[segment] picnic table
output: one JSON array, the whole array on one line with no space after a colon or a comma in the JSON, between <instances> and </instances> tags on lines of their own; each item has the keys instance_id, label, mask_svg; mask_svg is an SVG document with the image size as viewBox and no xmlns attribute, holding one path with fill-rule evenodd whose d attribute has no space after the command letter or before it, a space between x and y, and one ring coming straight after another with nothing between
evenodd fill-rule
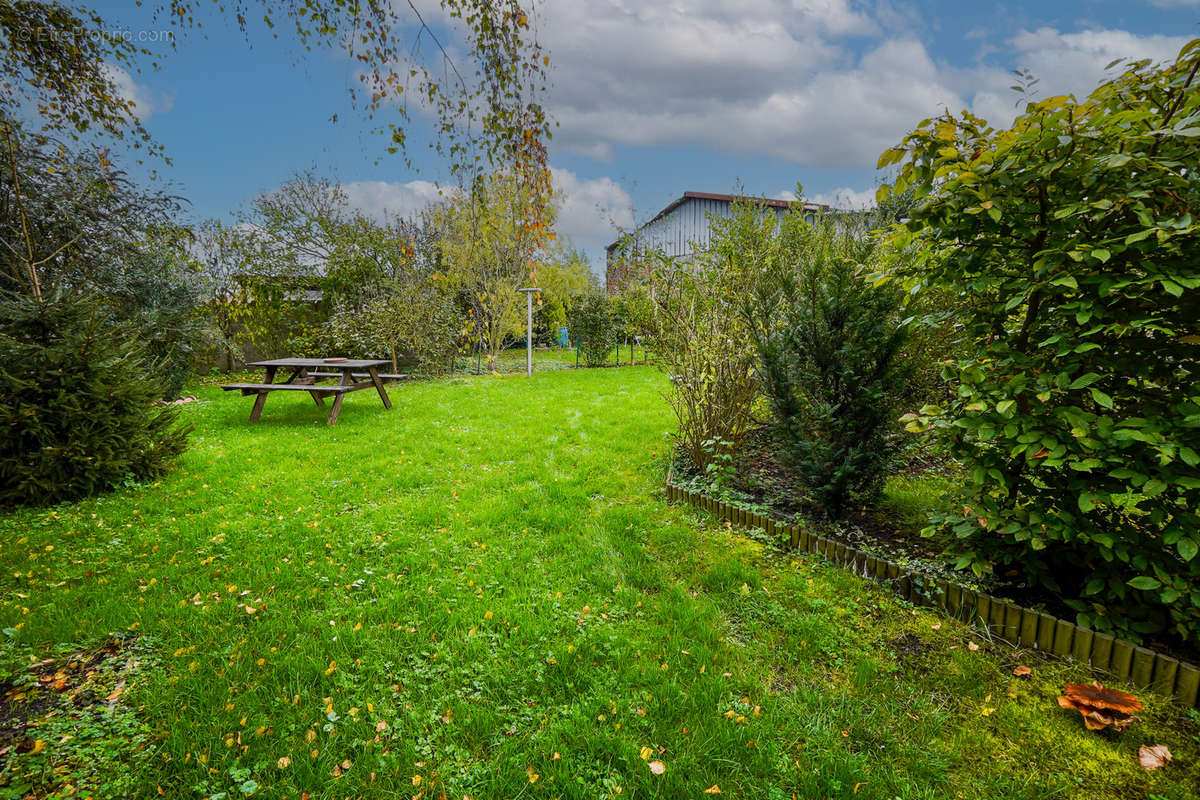
<instances>
[{"instance_id":1,"label":"picnic table","mask_svg":"<svg viewBox=\"0 0 1200 800\"><path fill-rule=\"evenodd\" d=\"M250 415L250 421L258 421L269 393L275 391L307 391L318 406L323 407L325 395L333 395L333 403L328 419L328 425L336 424L346 393L374 387L377 391L385 408L390 409L392 404L384 387L384 381L403 379L405 375L380 374L380 368L389 365L390 361L338 358L284 358L246 363L247 367L265 368L265 377L263 383L234 383L221 386L226 391L240 391L243 396L255 395L256 399ZM291 370L285 381L276 383L275 378L280 369ZM321 381L337 379L336 384L325 384Z\"/></svg>"}]
</instances>

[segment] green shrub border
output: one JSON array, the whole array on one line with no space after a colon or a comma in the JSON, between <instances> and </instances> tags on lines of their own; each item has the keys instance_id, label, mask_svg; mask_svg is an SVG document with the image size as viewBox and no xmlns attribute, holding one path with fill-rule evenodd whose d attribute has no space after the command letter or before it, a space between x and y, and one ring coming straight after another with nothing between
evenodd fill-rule
<instances>
[{"instance_id":1,"label":"green shrub border","mask_svg":"<svg viewBox=\"0 0 1200 800\"><path fill-rule=\"evenodd\" d=\"M739 527L763 529L772 539L786 543L788 551L818 554L864 578L880 583L914 604L934 608L945 615L966 622L1016 646L1035 649L1060 658L1068 658L1138 687L1172 696L1187 708L1196 707L1200 701L1200 667L1074 624L1074 623L930 576L864 552L837 539L813 534L806 530L666 482L667 501L691 505Z\"/></svg>"}]
</instances>

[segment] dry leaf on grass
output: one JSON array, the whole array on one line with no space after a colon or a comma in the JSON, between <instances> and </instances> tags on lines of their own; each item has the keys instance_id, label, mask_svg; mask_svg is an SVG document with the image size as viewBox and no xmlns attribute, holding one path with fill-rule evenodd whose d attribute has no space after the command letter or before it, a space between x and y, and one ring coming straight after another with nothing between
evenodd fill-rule
<instances>
[{"instance_id":1,"label":"dry leaf on grass","mask_svg":"<svg viewBox=\"0 0 1200 800\"><path fill-rule=\"evenodd\" d=\"M1032 669L1025 665L1019 665L1012 670L1012 674L1018 677L1023 677L1028 676L1032 673Z\"/></svg>"},{"instance_id":2,"label":"dry leaf on grass","mask_svg":"<svg viewBox=\"0 0 1200 800\"><path fill-rule=\"evenodd\" d=\"M665 765L659 761L651 761L648 766L651 772L656 775L662 775L665 771Z\"/></svg>"},{"instance_id":3,"label":"dry leaf on grass","mask_svg":"<svg viewBox=\"0 0 1200 800\"><path fill-rule=\"evenodd\" d=\"M1058 702L1061 707L1077 710L1083 716L1086 727L1090 730L1100 730L1111 725L1116 731L1123 731L1132 723L1140 719L1133 714L1143 709L1143 705L1134 695L1114 689L1104 687L1096 681L1091 684L1067 684L1064 688L1064 696L1058 697Z\"/></svg>"},{"instance_id":4,"label":"dry leaf on grass","mask_svg":"<svg viewBox=\"0 0 1200 800\"><path fill-rule=\"evenodd\" d=\"M718 784L714 784L714 785L704 790L704 793L713 795L718 794L723 794Z\"/></svg>"},{"instance_id":5,"label":"dry leaf on grass","mask_svg":"<svg viewBox=\"0 0 1200 800\"><path fill-rule=\"evenodd\" d=\"M1142 745L1139 750L1139 762L1142 767L1148 770L1156 769L1163 767L1172 760L1172 755L1166 745L1156 745L1150 746Z\"/></svg>"}]
</instances>

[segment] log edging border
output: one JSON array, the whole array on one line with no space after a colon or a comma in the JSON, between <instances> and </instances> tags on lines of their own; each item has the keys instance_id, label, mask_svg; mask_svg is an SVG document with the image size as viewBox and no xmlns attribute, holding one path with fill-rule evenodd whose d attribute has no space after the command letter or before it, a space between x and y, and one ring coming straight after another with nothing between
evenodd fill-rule
<instances>
[{"instance_id":1,"label":"log edging border","mask_svg":"<svg viewBox=\"0 0 1200 800\"><path fill-rule=\"evenodd\" d=\"M789 551L818 554L859 576L887 586L904 599L985 630L1013 645L1034 649L1059 658L1069 658L1139 687L1171 696L1188 708L1200 706L1200 666L1079 626L1070 621L1018 605L906 567L865 552L834 538L815 535L810 531L682 487L668 480L665 487L668 501L686 504L708 512L738 527L762 529L776 541L785 542Z\"/></svg>"}]
</instances>

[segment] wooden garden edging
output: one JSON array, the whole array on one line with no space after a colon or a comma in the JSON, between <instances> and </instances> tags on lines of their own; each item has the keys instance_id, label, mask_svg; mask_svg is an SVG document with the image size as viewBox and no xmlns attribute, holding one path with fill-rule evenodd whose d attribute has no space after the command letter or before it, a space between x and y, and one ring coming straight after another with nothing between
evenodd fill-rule
<instances>
[{"instance_id":1,"label":"wooden garden edging","mask_svg":"<svg viewBox=\"0 0 1200 800\"><path fill-rule=\"evenodd\" d=\"M1200 667L1048 615L927 575L861 551L839 540L822 536L678 486L669 481L666 485L667 500L697 507L740 527L763 529L770 537L787 542L790 549L804 553L817 553L859 575L891 587L898 595L918 605L930 606L952 617L983 628L1014 645L1041 650L1059 657L1070 658L1137 686L1173 696L1186 707L1197 706L1200 699Z\"/></svg>"}]
</instances>

